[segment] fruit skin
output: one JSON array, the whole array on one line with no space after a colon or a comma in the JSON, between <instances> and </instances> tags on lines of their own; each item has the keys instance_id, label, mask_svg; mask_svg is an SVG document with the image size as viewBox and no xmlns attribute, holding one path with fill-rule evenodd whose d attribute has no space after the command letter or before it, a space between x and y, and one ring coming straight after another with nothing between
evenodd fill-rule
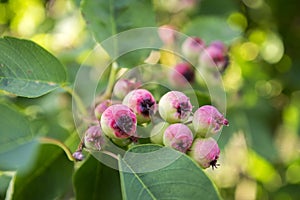
<instances>
[{"instance_id":1,"label":"fruit skin","mask_svg":"<svg viewBox=\"0 0 300 200\"><path fill-rule=\"evenodd\" d=\"M82 161L84 158L84 156L81 150L79 150L77 151L72 154L73 158L77 161Z\"/></svg>"},{"instance_id":2,"label":"fruit skin","mask_svg":"<svg viewBox=\"0 0 300 200\"><path fill-rule=\"evenodd\" d=\"M89 127L85 133L84 138L84 144L85 148L90 149L88 150L99 151L102 149L106 142L106 138L102 131L100 125L97 125Z\"/></svg>"},{"instance_id":3,"label":"fruit skin","mask_svg":"<svg viewBox=\"0 0 300 200\"><path fill-rule=\"evenodd\" d=\"M130 138L120 139L113 138L112 141L112 142L120 147L125 147L132 143L132 140Z\"/></svg>"},{"instance_id":4,"label":"fruit skin","mask_svg":"<svg viewBox=\"0 0 300 200\"><path fill-rule=\"evenodd\" d=\"M112 101L110 100L104 100L104 101L97 105L95 109L94 110L95 117L96 117L99 121L101 117L103 112L110 106L112 105Z\"/></svg>"},{"instance_id":5,"label":"fruit skin","mask_svg":"<svg viewBox=\"0 0 300 200\"><path fill-rule=\"evenodd\" d=\"M140 85L140 83L137 83L133 81L126 79L119 79L115 84L113 91L114 96L120 99L122 99L131 91L139 87Z\"/></svg>"},{"instance_id":6,"label":"fruit skin","mask_svg":"<svg viewBox=\"0 0 300 200\"><path fill-rule=\"evenodd\" d=\"M213 135L214 135L220 131L223 125L228 126L229 123L227 119L225 119L223 115L213 106L209 105L205 105L203 106L202 106L196 110L193 116L193 120L192 121L195 132L197 135L197 137L209 137Z\"/></svg>"},{"instance_id":7,"label":"fruit skin","mask_svg":"<svg viewBox=\"0 0 300 200\"><path fill-rule=\"evenodd\" d=\"M184 93L177 91L170 91L162 96L159 102L159 111L160 115L163 119L169 123L185 122L189 117L192 111L192 107L191 103L189 99Z\"/></svg>"},{"instance_id":8,"label":"fruit skin","mask_svg":"<svg viewBox=\"0 0 300 200\"><path fill-rule=\"evenodd\" d=\"M191 147L193 140L193 135L190 129L185 125L180 123L175 123L177 124L172 124L166 128L166 129L163 136L163 142L165 146L173 148L181 152L186 153L189 148Z\"/></svg>"},{"instance_id":9,"label":"fruit skin","mask_svg":"<svg viewBox=\"0 0 300 200\"><path fill-rule=\"evenodd\" d=\"M154 126L150 133L150 138L151 142L155 144L159 144L163 145L163 136L165 131L169 125L167 122L160 122Z\"/></svg>"},{"instance_id":10,"label":"fruit skin","mask_svg":"<svg viewBox=\"0 0 300 200\"><path fill-rule=\"evenodd\" d=\"M177 37L176 32L176 28L174 26L170 25L163 25L158 28L158 34L160 38L165 45L172 45L175 41Z\"/></svg>"},{"instance_id":11,"label":"fruit skin","mask_svg":"<svg viewBox=\"0 0 300 200\"><path fill-rule=\"evenodd\" d=\"M103 113L100 122L102 129L106 136L110 138L128 138L131 136L135 136L136 134L137 121L135 113L128 107L124 105L120 104L114 104L107 108Z\"/></svg>"},{"instance_id":12,"label":"fruit skin","mask_svg":"<svg viewBox=\"0 0 300 200\"><path fill-rule=\"evenodd\" d=\"M224 71L227 67L229 64L229 58L226 46L225 45L225 44L220 41L214 41L202 52L199 58L199 62L200 66L207 67L208 69L210 68L217 67L217 68L220 72L224 72Z\"/></svg>"},{"instance_id":13,"label":"fruit skin","mask_svg":"<svg viewBox=\"0 0 300 200\"><path fill-rule=\"evenodd\" d=\"M185 57L186 58L190 61L196 61L198 58L200 54L204 49L205 47L205 43L201 38L197 37L189 37L183 42L182 47L182 52Z\"/></svg>"},{"instance_id":14,"label":"fruit skin","mask_svg":"<svg viewBox=\"0 0 300 200\"><path fill-rule=\"evenodd\" d=\"M148 90L142 89L137 89L128 93L124 98L122 103L130 108L136 114L137 118L137 122L140 124L148 122L151 120L151 116L155 114L157 110L157 105L155 100L153 96Z\"/></svg>"},{"instance_id":15,"label":"fruit skin","mask_svg":"<svg viewBox=\"0 0 300 200\"><path fill-rule=\"evenodd\" d=\"M211 165L213 169L218 167L217 161L220 155L220 151L219 147L217 143L214 139L210 137L211 138L196 138L192 145L190 150L188 153L188 155L192 158L204 169L210 167Z\"/></svg>"},{"instance_id":16,"label":"fruit skin","mask_svg":"<svg viewBox=\"0 0 300 200\"><path fill-rule=\"evenodd\" d=\"M182 63L178 63L170 73L169 78L170 82L173 86L180 87L184 87L188 85L190 84L188 83L193 83L195 78L195 71L192 65L187 62L180 62Z\"/></svg>"}]
</instances>

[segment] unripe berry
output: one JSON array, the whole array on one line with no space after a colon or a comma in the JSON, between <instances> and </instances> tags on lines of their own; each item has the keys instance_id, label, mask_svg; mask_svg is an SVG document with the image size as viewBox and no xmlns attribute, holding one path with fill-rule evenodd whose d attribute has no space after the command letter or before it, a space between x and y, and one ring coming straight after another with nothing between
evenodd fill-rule
<instances>
[{"instance_id":1,"label":"unripe berry","mask_svg":"<svg viewBox=\"0 0 300 200\"><path fill-rule=\"evenodd\" d=\"M211 137L209 138L197 138L193 143L189 152L188 153L191 157L192 158L204 169L210 167L211 165L213 169L217 167L218 166L217 162L217 158L218 160L220 154L220 150L218 145L216 141L212 138Z\"/></svg>"},{"instance_id":2,"label":"unripe berry","mask_svg":"<svg viewBox=\"0 0 300 200\"><path fill-rule=\"evenodd\" d=\"M150 139L152 143L159 144L163 145L163 136L166 129L169 125L168 123L164 122L160 122L154 126L150 133Z\"/></svg>"},{"instance_id":3,"label":"unripe berry","mask_svg":"<svg viewBox=\"0 0 300 200\"><path fill-rule=\"evenodd\" d=\"M174 26L170 25L163 25L158 28L158 34L163 43L167 45L170 45L174 43L176 39L176 33L175 29L176 30Z\"/></svg>"},{"instance_id":4,"label":"unripe berry","mask_svg":"<svg viewBox=\"0 0 300 200\"><path fill-rule=\"evenodd\" d=\"M95 116L99 121L101 117L103 112L110 106L112 105L112 101L110 100L106 100L97 105L94 111Z\"/></svg>"},{"instance_id":5,"label":"unripe berry","mask_svg":"<svg viewBox=\"0 0 300 200\"><path fill-rule=\"evenodd\" d=\"M139 124L143 123L148 122L151 120L151 116L157 111L157 105L155 100L152 94L148 91L144 89L138 89L130 92L124 98L122 103L132 109L134 113L135 113L137 117L137 121Z\"/></svg>"},{"instance_id":6,"label":"unripe berry","mask_svg":"<svg viewBox=\"0 0 300 200\"><path fill-rule=\"evenodd\" d=\"M113 93L117 98L122 99L131 91L140 86L140 84L130 80L126 79L119 79L115 84L113 91Z\"/></svg>"},{"instance_id":7,"label":"unripe berry","mask_svg":"<svg viewBox=\"0 0 300 200\"><path fill-rule=\"evenodd\" d=\"M199 58L200 67L201 66L208 67L216 67L222 72L225 70L229 63L229 58L225 44L219 41L215 41L202 52Z\"/></svg>"},{"instance_id":8,"label":"unripe berry","mask_svg":"<svg viewBox=\"0 0 300 200\"><path fill-rule=\"evenodd\" d=\"M188 85L188 83L193 83L195 78L195 71L193 67L187 62L184 62L177 64L171 72L169 78L171 84L177 87L184 87Z\"/></svg>"},{"instance_id":9,"label":"unripe berry","mask_svg":"<svg viewBox=\"0 0 300 200\"><path fill-rule=\"evenodd\" d=\"M136 116L132 110L128 107L124 105L120 104L114 104L116 105L112 105L106 109L103 113L100 121L103 132L109 137L112 138L127 138L131 136L135 136L136 132L137 123Z\"/></svg>"},{"instance_id":10,"label":"unripe berry","mask_svg":"<svg viewBox=\"0 0 300 200\"><path fill-rule=\"evenodd\" d=\"M185 57L191 61L196 61L198 58L200 54L203 50L205 46L205 42L198 37L189 37L183 42L182 47L182 52Z\"/></svg>"},{"instance_id":11,"label":"unripe berry","mask_svg":"<svg viewBox=\"0 0 300 200\"><path fill-rule=\"evenodd\" d=\"M227 119L225 119L223 115L213 106L209 105L205 105L197 109L194 114L192 124L193 122L194 129L198 137L208 137L217 133L220 131L223 125L228 126L229 123Z\"/></svg>"},{"instance_id":12,"label":"unripe berry","mask_svg":"<svg viewBox=\"0 0 300 200\"><path fill-rule=\"evenodd\" d=\"M122 147L129 146L127 145L131 144L132 140L129 138L121 139L117 138L119 139L116 138L114 138L112 139L113 143L114 143L119 146Z\"/></svg>"},{"instance_id":13,"label":"unripe berry","mask_svg":"<svg viewBox=\"0 0 300 200\"><path fill-rule=\"evenodd\" d=\"M102 131L101 127L98 125L94 126L89 127L85 133L84 138L84 145L87 149L95 151L100 151L103 147L103 146L106 142L106 138Z\"/></svg>"},{"instance_id":14,"label":"unripe berry","mask_svg":"<svg viewBox=\"0 0 300 200\"><path fill-rule=\"evenodd\" d=\"M82 161L84 159L84 155L83 155L81 150L79 150L77 151L72 154L73 158L77 161Z\"/></svg>"},{"instance_id":15,"label":"unripe berry","mask_svg":"<svg viewBox=\"0 0 300 200\"><path fill-rule=\"evenodd\" d=\"M159 104L159 112L162 118L169 123L173 123L182 122L186 121L189 117L192 111L192 107L191 103L189 99L186 95L181 92L177 91L170 91L161 97Z\"/></svg>"},{"instance_id":16,"label":"unripe berry","mask_svg":"<svg viewBox=\"0 0 300 200\"><path fill-rule=\"evenodd\" d=\"M185 125L180 123L175 123L177 124L173 124L167 127L164 133L163 140L163 142L165 146L173 148L181 152L185 153L191 147L193 140L193 135L190 129Z\"/></svg>"}]
</instances>

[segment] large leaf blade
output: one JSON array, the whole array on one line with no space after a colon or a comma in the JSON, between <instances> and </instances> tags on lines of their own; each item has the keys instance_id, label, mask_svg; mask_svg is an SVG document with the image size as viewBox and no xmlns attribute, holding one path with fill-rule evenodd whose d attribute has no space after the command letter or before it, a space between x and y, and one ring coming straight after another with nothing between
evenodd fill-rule
<instances>
[{"instance_id":1,"label":"large leaf blade","mask_svg":"<svg viewBox=\"0 0 300 200\"><path fill-rule=\"evenodd\" d=\"M209 43L215 40L220 40L224 42L229 43L233 41L235 39L241 36L242 32L238 27L233 27L229 25L224 17L208 16L199 16L188 23L184 26L183 31L185 33L192 36L198 36L205 40L208 44Z\"/></svg>"},{"instance_id":2,"label":"large leaf blade","mask_svg":"<svg viewBox=\"0 0 300 200\"><path fill-rule=\"evenodd\" d=\"M33 135L30 128L30 124L26 117L19 112L15 109L7 105L0 104L0 119L1 117L0 124L0 170L15 170L20 169L25 170L30 167L33 157L38 146L38 141L34 139Z\"/></svg>"},{"instance_id":3,"label":"large leaf blade","mask_svg":"<svg viewBox=\"0 0 300 200\"><path fill-rule=\"evenodd\" d=\"M108 0L110 1L102 0L97 1L89 0L84 0L81 7L85 20L87 21L88 27L92 32L97 41L100 42L122 31L128 30L134 28L149 26L155 26L155 15L153 10L152 5L150 0Z\"/></svg>"},{"instance_id":4,"label":"large leaf blade","mask_svg":"<svg viewBox=\"0 0 300 200\"><path fill-rule=\"evenodd\" d=\"M12 196L12 199L29 199L33 200L37 199L54 199L63 195L70 186L71 184L74 163L70 161L63 150L59 146L51 144L42 144L39 149L37 158L33 166L29 171L25 173L21 173L17 172L17 174L15 178Z\"/></svg>"},{"instance_id":5,"label":"large leaf blade","mask_svg":"<svg viewBox=\"0 0 300 200\"><path fill-rule=\"evenodd\" d=\"M66 83L66 71L63 65L51 54L44 49L33 42L28 40L17 39L10 37L0 38L0 90L4 90L19 96L28 97L37 97L47 93Z\"/></svg>"},{"instance_id":6,"label":"large leaf blade","mask_svg":"<svg viewBox=\"0 0 300 200\"><path fill-rule=\"evenodd\" d=\"M218 193L210 180L200 168L189 158L187 156L176 151L165 147L164 148L156 145L142 145L131 148L130 151L125 154L123 159L120 159L119 164L121 176L121 181L124 199L196 199L220 199ZM168 164L161 168L157 168L160 164L164 162ZM149 153L161 150L162 148L164 150L157 154L158 153L148 154ZM132 156L131 152L136 154ZM141 154L140 156L135 153Z\"/></svg>"},{"instance_id":7,"label":"large leaf blade","mask_svg":"<svg viewBox=\"0 0 300 200\"><path fill-rule=\"evenodd\" d=\"M121 189L119 176L118 171L111 168L103 164L92 156L90 156L75 173L73 179L74 186L77 200L94 199L121 199Z\"/></svg>"}]
</instances>

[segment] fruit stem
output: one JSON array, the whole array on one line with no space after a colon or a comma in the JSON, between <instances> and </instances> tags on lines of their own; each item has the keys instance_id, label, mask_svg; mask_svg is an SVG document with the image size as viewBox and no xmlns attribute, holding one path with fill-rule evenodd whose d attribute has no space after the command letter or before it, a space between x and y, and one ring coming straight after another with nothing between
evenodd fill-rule
<instances>
[{"instance_id":1,"label":"fruit stem","mask_svg":"<svg viewBox=\"0 0 300 200\"><path fill-rule=\"evenodd\" d=\"M117 160L119 160L118 156L115 154L111 152L107 151L101 151L101 152L114 158Z\"/></svg>"},{"instance_id":2,"label":"fruit stem","mask_svg":"<svg viewBox=\"0 0 300 200\"><path fill-rule=\"evenodd\" d=\"M78 107L78 108L83 115L87 115L87 111L81 99L77 93L69 86L64 86L63 89L70 94L76 103L76 104Z\"/></svg>"},{"instance_id":3,"label":"fruit stem","mask_svg":"<svg viewBox=\"0 0 300 200\"><path fill-rule=\"evenodd\" d=\"M111 66L111 69L109 77L108 84L105 91L103 95L101 95L100 99L97 101L101 101L100 102L107 99L111 98L112 93L116 78L116 75L118 71L118 67L119 68L117 63L115 62L113 62Z\"/></svg>"}]
</instances>

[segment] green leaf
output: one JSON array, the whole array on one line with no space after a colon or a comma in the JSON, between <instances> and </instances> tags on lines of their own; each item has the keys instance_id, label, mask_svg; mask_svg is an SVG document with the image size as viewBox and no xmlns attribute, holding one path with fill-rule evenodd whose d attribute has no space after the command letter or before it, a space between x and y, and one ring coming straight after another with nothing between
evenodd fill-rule
<instances>
[{"instance_id":1,"label":"green leaf","mask_svg":"<svg viewBox=\"0 0 300 200\"><path fill-rule=\"evenodd\" d=\"M202 0L200 5L199 14L206 15L216 15L220 16L221 15L226 16L234 12L238 11L238 3L234 1L228 1L210 0Z\"/></svg>"},{"instance_id":2,"label":"green leaf","mask_svg":"<svg viewBox=\"0 0 300 200\"><path fill-rule=\"evenodd\" d=\"M90 156L77 171L74 176L74 184L76 196L76 200L95 199L121 199L121 195L120 180L119 176L118 171L111 168L103 164L92 156Z\"/></svg>"},{"instance_id":3,"label":"green leaf","mask_svg":"<svg viewBox=\"0 0 300 200\"><path fill-rule=\"evenodd\" d=\"M31 164L32 159L35 153L38 146L37 140L33 140L33 136L31 132L29 122L26 117L16 110L6 105L0 104L0 119L1 117L0 124L0 170L26 170Z\"/></svg>"},{"instance_id":4,"label":"green leaf","mask_svg":"<svg viewBox=\"0 0 300 200\"><path fill-rule=\"evenodd\" d=\"M44 200L48 199L51 200L56 198L62 196L71 185L72 176L74 164L67 157L64 151L59 147L55 145L49 144L43 144L39 150L37 159L32 169L26 173L17 173L14 184L12 199L25 199L38 200L42 199Z\"/></svg>"},{"instance_id":5,"label":"green leaf","mask_svg":"<svg viewBox=\"0 0 300 200\"><path fill-rule=\"evenodd\" d=\"M87 22L89 28L98 42L102 41L117 33L134 28L149 26L155 26L155 16L152 7L151 0L100 0L96 1L92 0L84 0L82 3L82 9L83 15Z\"/></svg>"},{"instance_id":6,"label":"green leaf","mask_svg":"<svg viewBox=\"0 0 300 200\"><path fill-rule=\"evenodd\" d=\"M202 16L196 18L188 23L187 24L183 29L183 32L191 36L197 36L202 38L208 44L213 41L216 40L220 40L226 43L229 43L236 38L241 36L242 31L240 30L236 27L230 27L225 18L213 16Z\"/></svg>"},{"instance_id":7,"label":"green leaf","mask_svg":"<svg viewBox=\"0 0 300 200\"><path fill-rule=\"evenodd\" d=\"M52 55L44 49L31 41L18 39L10 37L0 38L0 89L14 94L18 96L29 97L37 97L47 93L66 83L66 72L64 66Z\"/></svg>"},{"instance_id":8,"label":"green leaf","mask_svg":"<svg viewBox=\"0 0 300 200\"><path fill-rule=\"evenodd\" d=\"M205 200L214 199L212 200L220 199L219 195L211 181L199 167L186 155L166 147L162 147L157 145L140 145L132 148L125 154L123 159L120 158L119 165L121 176L122 193L124 199L187 199L192 200L207 199Z\"/></svg>"},{"instance_id":9,"label":"green leaf","mask_svg":"<svg viewBox=\"0 0 300 200\"><path fill-rule=\"evenodd\" d=\"M11 181L12 177L5 174L1 174L1 171L0 173L0 199L2 199L0 200L5 199L6 194L6 190L8 189L10 181Z\"/></svg>"}]
</instances>

